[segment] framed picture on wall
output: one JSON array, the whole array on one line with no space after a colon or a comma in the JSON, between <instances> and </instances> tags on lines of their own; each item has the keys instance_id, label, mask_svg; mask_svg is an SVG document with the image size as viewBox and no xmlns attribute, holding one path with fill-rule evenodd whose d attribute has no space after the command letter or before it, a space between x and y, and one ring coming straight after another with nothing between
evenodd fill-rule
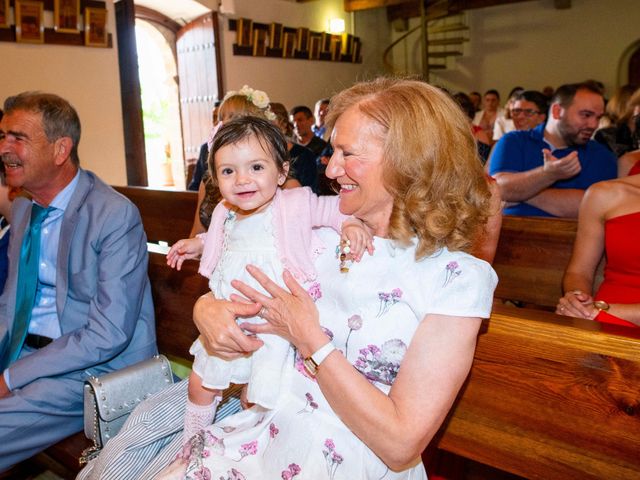
<instances>
[{"instance_id":1,"label":"framed picture on wall","mask_svg":"<svg viewBox=\"0 0 640 480\"><path fill-rule=\"evenodd\" d=\"M84 15L84 29L85 45L87 46L100 47L108 47L107 22L107 9L86 7Z\"/></svg>"},{"instance_id":2,"label":"framed picture on wall","mask_svg":"<svg viewBox=\"0 0 640 480\"><path fill-rule=\"evenodd\" d=\"M273 49L277 49L282 48L283 36L283 25L279 23L271 23L269 31L269 47Z\"/></svg>"},{"instance_id":3,"label":"framed picture on wall","mask_svg":"<svg viewBox=\"0 0 640 480\"><path fill-rule=\"evenodd\" d=\"M263 29L256 29L253 34L253 56L265 56L267 47L267 31Z\"/></svg>"},{"instance_id":4,"label":"framed picture on wall","mask_svg":"<svg viewBox=\"0 0 640 480\"><path fill-rule=\"evenodd\" d=\"M241 18L237 20L237 39L236 44L240 46L253 46L253 20L245 18Z\"/></svg>"},{"instance_id":5,"label":"framed picture on wall","mask_svg":"<svg viewBox=\"0 0 640 480\"><path fill-rule=\"evenodd\" d=\"M9 0L0 0L0 28L8 28L10 27L9 18Z\"/></svg>"},{"instance_id":6,"label":"framed picture on wall","mask_svg":"<svg viewBox=\"0 0 640 480\"><path fill-rule=\"evenodd\" d=\"M315 60L319 59L320 55L322 39L319 35L313 35L310 37L309 48L309 59L315 59Z\"/></svg>"},{"instance_id":7,"label":"framed picture on wall","mask_svg":"<svg viewBox=\"0 0 640 480\"><path fill-rule=\"evenodd\" d=\"M80 33L80 0L54 0L54 27L55 31L63 33Z\"/></svg>"},{"instance_id":8,"label":"framed picture on wall","mask_svg":"<svg viewBox=\"0 0 640 480\"><path fill-rule=\"evenodd\" d=\"M17 42L28 43L44 43L44 31L43 8L43 3L39 1L23 0L16 0L15 5L16 29L16 38Z\"/></svg>"},{"instance_id":9,"label":"framed picture on wall","mask_svg":"<svg viewBox=\"0 0 640 480\"><path fill-rule=\"evenodd\" d=\"M296 48L296 33L292 32L285 32L283 39L283 57L290 57L288 58L294 57L295 52Z\"/></svg>"}]
</instances>

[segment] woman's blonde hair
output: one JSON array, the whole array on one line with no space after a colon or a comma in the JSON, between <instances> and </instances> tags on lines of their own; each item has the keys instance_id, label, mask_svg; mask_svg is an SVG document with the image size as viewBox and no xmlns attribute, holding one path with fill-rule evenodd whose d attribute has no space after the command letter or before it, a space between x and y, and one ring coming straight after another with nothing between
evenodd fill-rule
<instances>
[{"instance_id":1,"label":"woman's blonde hair","mask_svg":"<svg viewBox=\"0 0 640 480\"><path fill-rule=\"evenodd\" d=\"M476 237L482 233L489 214L490 194L467 118L455 102L444 92L421 81L386 78L382 77L372 81L359 83L332 98L326 121L331 129L339 117L347 110L354 107L381 127L384 152L383 165L385 183L384 187L392 196L394 200L389 226L389 237L407 246L417 236L416 258L420 259L446 246L449 250L469 250Z\"/></svg>"},{"instance_id":2,"label":"woman's blonde hair","mask_svg":"<svg viewBox=\"0 0 640 480\"><path fill-rule=\"evenodd\" d=\"M267 108L261 108L257 106L244 94L235 94L224 99L219 108L218 115L218 120L224 123L234 119L246 116L252 116L267 119Z\"/></svg>"}]
</instances>

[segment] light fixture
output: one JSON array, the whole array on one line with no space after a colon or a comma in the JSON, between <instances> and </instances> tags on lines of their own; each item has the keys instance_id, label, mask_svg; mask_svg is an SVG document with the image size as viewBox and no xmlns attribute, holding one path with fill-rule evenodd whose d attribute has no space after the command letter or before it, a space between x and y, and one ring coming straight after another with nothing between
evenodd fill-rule
<instances>
[{"instance_id":1,"label":"light fixture","mask_svg":"<svg viewBox=\"0 0 640 480\"><path fill-rule=\"evenodd\" d=\"M339 34L344 32L345 30L345 23L344 19L340 18L334 18L329 20L329 32L333 34Z\"/></svg>"}]
</instances>

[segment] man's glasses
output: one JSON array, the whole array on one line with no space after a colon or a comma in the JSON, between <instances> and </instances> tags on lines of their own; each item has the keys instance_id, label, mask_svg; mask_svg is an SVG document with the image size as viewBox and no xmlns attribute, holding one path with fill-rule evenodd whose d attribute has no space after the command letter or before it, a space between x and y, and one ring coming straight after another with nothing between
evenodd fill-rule
<instances>
[{"instance_id":1,"label":"man's glasses","mask_svg":"<svg viewBox=\"0 0 640 480\"><path fill-rule=\"evenodd\" d=\"M525 109L515 108L510 110L511 115L518 115L522 114L526 116L527 117L531 117L534 115L539 114L542 112L536 110L530 109Z\"/></svg>"}]
</instances>

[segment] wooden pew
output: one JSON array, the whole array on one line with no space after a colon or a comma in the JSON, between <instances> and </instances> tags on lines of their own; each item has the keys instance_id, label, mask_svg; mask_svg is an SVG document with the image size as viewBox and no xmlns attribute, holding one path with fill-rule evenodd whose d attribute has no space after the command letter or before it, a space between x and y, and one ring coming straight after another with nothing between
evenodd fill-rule
<instances>
[{"instance_id":1,"label":"wooden pew","mask_svg":"<svg viewBox=\"0 0 640 480\"><path fill-rule=\"evenodd\" d=\"M188 237L192 226L197 204L197 193L190 191L178 191L166 189L154 189L146 187L133 187L113 186L115 190L127 197L138 207L142 218L148 242L157 243L161 241L167 242L171 245L180 239Z\"/></svg>"},{"instance_id":2,"label":"wooden pew","mask_svg":"<svg viewBox=\"0 0 640 480\"><path fill-rule=\"evenodd\" d=\"M634 329L606 325L579 319L572 319L540 311L497 306L479 338L473 366L467 382L437 440L439 448L526 478L552 480L570 479L593 480L606 478L619 480L640 478L640 332Z\"/></svg>"},{"instance_id":3,"label":"wooden pew","mask_svg":"<svg viewBox=\"0 0 640 480\"><path fill-rule=\"evenodd\" d=\"M504 216L500 237L493 266L500 279L494 295L498 299L512 301L519 305L554 310L558 300L562 294L562 278L571 256L577 228L577 220L548 218ZM604 261L602 261L596 275L595 284L599 285L602 280Z\"/></svg>"}]
</instances>

